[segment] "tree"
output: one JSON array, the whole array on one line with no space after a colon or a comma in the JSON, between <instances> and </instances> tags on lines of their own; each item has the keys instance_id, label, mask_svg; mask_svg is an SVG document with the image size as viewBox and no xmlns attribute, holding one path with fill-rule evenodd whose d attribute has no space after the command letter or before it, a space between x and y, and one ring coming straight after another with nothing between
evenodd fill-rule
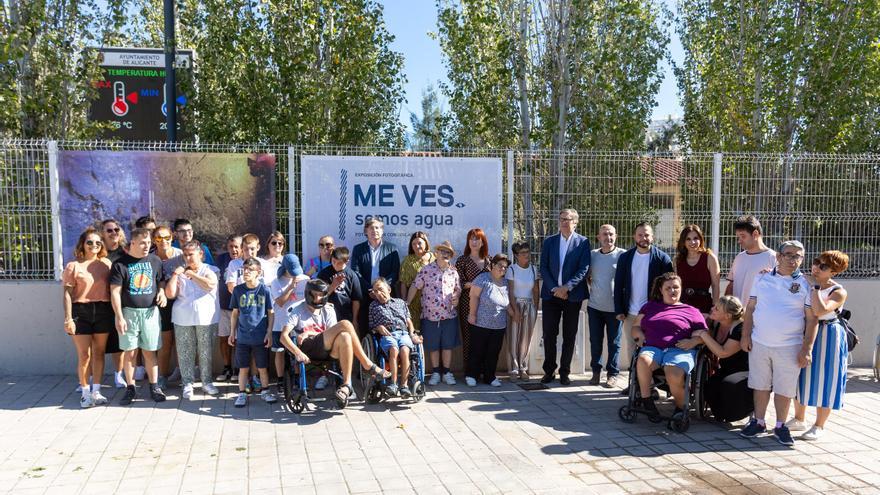
<instances>
[{"instance_id":1,"label":"tree","mask_svg":"<svg viewBox=\"0 0 880 495\"><path fill-rule=\"evenodd\" d=\"M445 143L444 122L444 117L437 92L433 85L429 85L422 93L421 106L421 117L411 112L410 117L412 128L411 147L415 150L434 150L443 148Z\"/></svg>"},{"instance_id":2,"label":"tree","mask_svg":"<svg viewBox=\"0 0 880 495\"><path fill-rule=\"evenodd\" d=\"M684 136L689 148L695 150L786 152L804 151L823 152L875 151L880 149L880 91L880 45L876 42L880 28L880 3L837 0L822 2L793 2L749 0L733 2L708 2L701 0L680 0L677 26L685 53L685 60L676 70L684 111Z\"/></svg>"}]
</instances>

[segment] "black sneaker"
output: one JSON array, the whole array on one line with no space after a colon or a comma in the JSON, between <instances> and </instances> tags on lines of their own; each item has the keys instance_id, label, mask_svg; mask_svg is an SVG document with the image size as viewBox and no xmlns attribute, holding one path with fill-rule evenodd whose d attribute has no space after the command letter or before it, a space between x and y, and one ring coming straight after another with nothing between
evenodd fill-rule
<instances>
[{"instance_id":1,"label":"black sneaker","mask_svg":"<svg viewBox=\"0 0 880 495\"><path fill-rule=\"evenodd\" d=\"M655 420L660 417L660 413L655 404L653 399L649 397L650 398L642 398L638 399L639 403L638 407L647 414L649 418Z\"/></svg>"},{"instance_id":2,"label":"black sneaker","mask_svg":"<svg viewBox=\"0 0 880 495\"><path fill-rule=\"evenodd\" d=\"M791 435L789 428L783 424L782 426L778 427L773 430L774 435L779 443L783 445L790 446L794 446L794 441Z\"/></svg>"},{"instance_id":3,"label":"black sneaker","mask_svg":"<svg viewBox=\"0 0 880 495\"><path fill-rule=\"evenodd\" d=\"M120 405L125 406L130 405L136 397L136 390L134 385L128 385L124 394L119 402Z\"/></svg>"},{"instance_id":4,"label":"black sneaker","mask_svg":"<svg viewBox=\"0 0 880 495\"><path fill-rule=\"evenodd\" d=\"M749 422L740 432L740 436L747 438L752 438L766 431L766 426L762 424L759 424L757 420L753 418ZM788 432L787 427L785 432ZM791 438L789 433L789 439Z\"/></svg>"},{"instance_id":5,"label":"black sneaker","mask_svg":"<svg viewBox=\"0 0 880 495\"><path fill-rule=\"evenodd\" d=\"M559 380L560 384L566 386L571 384L571 381L568 375L569 374L560 374Z\"/></svg>"},{"instance_id":6,"label":"black sneaker","mask_svg":"<svg viewBox=\"0 0 880 495\"><path fill-rule=\"evenodd\" d=\"M163 402L166 400L166 396L158 385L159 384L150 384L150 394L152 399L156 402Z\"/></svg>"},{"instance_id":7,"label":"black sneaker","mask_svg":"<svg viewBox=\"0 0 880 495\"><path fill-rule=\"evenodd\" d=\"M554 378L554 374L552 373L545 373L542 378L541 377L540 383L544 384L548 384L553 382Z\"/></svg>"}]
</instances>

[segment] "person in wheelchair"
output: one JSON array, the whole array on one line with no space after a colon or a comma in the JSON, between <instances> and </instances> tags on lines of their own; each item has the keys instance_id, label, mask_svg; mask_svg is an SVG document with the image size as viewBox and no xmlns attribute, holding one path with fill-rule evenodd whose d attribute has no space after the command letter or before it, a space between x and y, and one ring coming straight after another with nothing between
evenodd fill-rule
<instances>
[{"instance_id":1,"label":"person in wheelchair","mask_svg":"<svg viewBox=\"0 0 880 495\"><path fill-rule=\"evenodd\" d=\"M391 370L391 383L386 390L389 395L395 396L399 394L406 399L412 395L407 383L410 365L410 356L414 349L415 345L421 343L423 339L415 333L408 306L403 299L391 298L391 287L384 278L380 277L372 285L374 300L370 305L368 318L370 330L374 333L380 335L379 344L382 351L388 358Z\"/></svg>"},{"instance_id":2,"label":"person in wheelchair","mask_svg":"<svg viewBox=\"0 0 880 495\"><path fill-rule=\"evenodd\" d=\"M743 317L745 309L741 302L734 296L722 296L711 309L710 318L713 322L714 333L701 330L694 331L691 338L678 341L677 348L690 349L702 344L717 358L718 366L705 385L705 396L714 417L719 422L734 422L749 416L754 408L753 403L753 393L748 386L748 355L741 347Z\"/></svg>"},{"instance_id":3,"label":"person in wheelchair","mask_svg":"<svg viewBox=\"0 0 880 495\"><path fill-rule=\"evenodd\" d=\"M675 346L680 341L690 337L695 330L707 330L707 325L703 316L697 308L680 302L682 290L681 280L673 271L657 276L653 283L649 302L643 305L633 326L633 338L639 347L636 370L640 395L636 400L635 407L640 409L652 417L661 417L651 395L654 371L662 368L675 405L674 419L680 419L686 414L687 400L685 396L685 381L695 366L696 351L681 349Z\"/></svg>"},{"instance_id":4,"label":"person in wheelchair","mask_svg":"<svg viewBox=\"0 0 880 495\"><path fill-rule=\"evenodd\" d=\"M338 400L346 399L354 394L351 378L353 360L357 359L365 371L377 378L389 378L391 374L375 365L365 353L358 339L353 325L348 321L337 322L335 310L332 305L327 303L329 285L322 280L314 278L306 284L304 301L297 304L289 311L287 322L282 330L280 340L283 346L292 353L297 360L307 364L312 361L338 360L344 380L336 392Z\"/></svg>"}]
</instances>

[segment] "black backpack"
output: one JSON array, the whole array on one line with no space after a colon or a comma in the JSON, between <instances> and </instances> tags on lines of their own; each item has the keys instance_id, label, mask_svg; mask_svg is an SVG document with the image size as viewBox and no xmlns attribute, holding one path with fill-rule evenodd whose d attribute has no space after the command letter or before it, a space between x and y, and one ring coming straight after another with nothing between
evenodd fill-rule
<instances>
[{"instance_id":1,"label":"black backpack","mask_svg":"<svg viewBox=\"0 0 880 495\"><path fill-rule=\"evenodd\" d=\"M848 352L851 353L855 347L859 344L860 340L857 334L849 322L851 315L851 311L846 309L841 309L838 313L838 318L845 330L847 342Z\"/></svg>"}]
</instances>

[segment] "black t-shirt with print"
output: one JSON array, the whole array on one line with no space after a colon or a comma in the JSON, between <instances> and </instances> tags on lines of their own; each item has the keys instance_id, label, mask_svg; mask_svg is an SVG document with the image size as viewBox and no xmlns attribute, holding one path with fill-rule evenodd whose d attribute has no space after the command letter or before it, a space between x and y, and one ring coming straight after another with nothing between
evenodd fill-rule
<instances>
[{"instance_id":1,"label":"black t-shirt with print","mask_svg":"<svg viewBox=\"0 0 880 495\"><path fill-rule=\"evenodd\" d=\"M143 258L136 258L126 253L122 256L111 266L110 285L121 285L121 301L123 307L140 308L148 308L155 305L155 300L159 289L159 285L164 279L162 261L154 254L149 254Z\"/></svg>"}]
</instances>

